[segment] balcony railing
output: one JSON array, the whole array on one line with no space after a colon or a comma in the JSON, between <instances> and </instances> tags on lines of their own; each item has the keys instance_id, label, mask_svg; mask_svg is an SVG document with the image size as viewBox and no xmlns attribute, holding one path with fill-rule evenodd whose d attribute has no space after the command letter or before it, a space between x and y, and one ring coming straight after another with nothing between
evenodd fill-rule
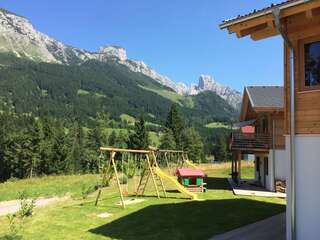
<instances>
[{"instance_id":1,"label":"balcony railing","mask_svg":"<svg viewBox=\"0 0 320 240\"><path fill-rule=\"evenodd\" d=\"M271 145L271 136L268 134L264 134L252 133L254 134L242 133L235 132L231 134L230 145L230 149L233 150L237 150L258 151L264 151L270 149Z\"/></svg>"}]
</instances>

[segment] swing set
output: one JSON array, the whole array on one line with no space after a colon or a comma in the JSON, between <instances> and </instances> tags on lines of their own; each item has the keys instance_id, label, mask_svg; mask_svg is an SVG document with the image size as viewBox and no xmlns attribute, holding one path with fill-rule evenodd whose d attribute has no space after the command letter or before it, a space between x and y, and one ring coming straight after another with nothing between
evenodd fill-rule
<instances>
[{"instance_id":1,"label":"swing set","mask_svg":"<svg viewBox=\"0 0 320 240\"><path fill-rule=\"evenodd\" d=\"M102 156L104 152L109 154L109 160L105 164L102 171L102 186L115 175L117 185L120 196L121 202L122 207L125 208L125 202L124 198L128 196L128 178L131 177L134 179L135 185L135 189L134 196L140 196L144 194L147 185L151 177L158 199L160 196L160 192L163 192L164 197L167 197L164 184L162 180L153 170L158 167L155 154L153 151L145 150L122 149L116 148L109 148L101 147L100 150ZM97 206L102 190L100 186L96 200L95 204ZM135 179L136 175L137 171L139 175L139 181L137 186ZM122 159L117 159L115 155L120 155ZM132 164L133 163L130 170L130 160ZM117 164L118 160L122 164ZM124 162L126 162L126 166L124 166ZM123 182L121 184L120 178ZM128 172L133 171L130 173Z\"/></svg>"},{"instance_id":2,"label":"swing set","mask_svg":"<svg viewBox=\"0 0 320 240\"><path fill-rule=\"evenodd\" d=\"M104 166L102 168L102 183L99 189L95 204L97 205L102 193L102 186L106 186L109 181L115 176L117 186L119 193L122 207L125 208L126 204L125 197L129 196L128 182L129 178L133 178L134 186L134 196L138 197L144 195L148 183L151 178L156 194L159 199L161 191L166 199L167 195L163 179L167 180L174 184L177 189L194 200L198 199L196 194L190 192L181 185L172 175L174 175L177 168L181 167L189 161L186 153L182 151L170 150L142 150L124 149L108 147L100 147L100 155L103 159L105 154L109 155L109 159L104 162ZM168 168L170 175L164 172L160 167L166 167ZM138 183L136 180L138 177Z\"/></svg>"}]
</instances>

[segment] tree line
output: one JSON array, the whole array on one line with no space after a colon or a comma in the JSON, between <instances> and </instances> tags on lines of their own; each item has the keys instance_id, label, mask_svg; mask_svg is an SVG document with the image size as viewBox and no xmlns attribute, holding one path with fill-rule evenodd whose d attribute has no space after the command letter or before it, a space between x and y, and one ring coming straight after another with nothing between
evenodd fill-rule
<instances>
[{"instance_id":1,"label":"tree line","mask_svg":"<svg viewBox=\"0 0 320 240\"><path fill-rule=\"evenodd\" d=\"M110 120L108 114L98 113L96 117L91 123L92 127L88 128L77 119L73 121L65 121L57 118L45 117L41 118L35 117L31 114L18 114L8 111L2 111L0 115L0 180L4 181L10 178L25 178L44 175L59 174L88 173L97 173L99 170L99 154L98 150L100 146L112 146L121 148L148 149L151 143L149 134L143 112L140 114L134 125L131 129L107 132L106 130L110 125ZM198 161L204 158L203 143L199 133L194 128L186 127L179 113L176 105L172 105L171 109L168 115L165 129L162 133L160 139L160 148L165 149L177 149L187 151L191 160Z\"/></svg>"}]
</instances>

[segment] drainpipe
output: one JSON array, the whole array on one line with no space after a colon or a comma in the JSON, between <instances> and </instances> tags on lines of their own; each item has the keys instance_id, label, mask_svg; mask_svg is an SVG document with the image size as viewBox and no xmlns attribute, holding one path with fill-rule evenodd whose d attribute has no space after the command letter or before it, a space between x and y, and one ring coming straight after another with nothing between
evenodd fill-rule
<instances>
[{"instance_id":1,"label":"drainpipe","mask_svg":"<svg viewBox=\"0 0 320 240\"><path fill-rule=\"evenodd\" d=\"M294 240L296 239L296 178L295 173L296 169L295 162L295 93L294 70L294 50L293 45L283 29L281 25L280 18L280 9L275 7L272 11L274 18L276 27L283 39L289 47L290 51L290 109L290 166L291 164L290 171L290 176L291 188L290 195L291 203L290 207L291 211L291 220L290 218L291 226L291 239Z\"/></svg>"}]
</instances>

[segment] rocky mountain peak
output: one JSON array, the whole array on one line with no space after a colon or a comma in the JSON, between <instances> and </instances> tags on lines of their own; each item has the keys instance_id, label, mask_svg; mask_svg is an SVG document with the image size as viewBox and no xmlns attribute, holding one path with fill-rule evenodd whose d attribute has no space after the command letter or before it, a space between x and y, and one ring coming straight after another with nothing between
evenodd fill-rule
<instances>
[{"instance_id":1,"label":"rocky mountain peak","mask_svg":"<svg viewBox=\"0 0 320 240\"><path fill-rule=\"evenodd\" d=\"M199 78L198 85L199 89L206 90L210 90L210 89L214 83L215 82L212 76L208 75L201 74Z\"/></svg>"},{"instance_id":2,"label":"rocky mountain peak","mask_svg":"<svg viewBox=\"0 0 320 240\"><path fill-rule=\"evenodd\" d=\"M128 59L127 56L126 50L124 48L117 46L104 46L106 47L101 47L99 52L100 54L104 54L108 57L112 58L116 58L121 61L126 61Z\"/></svg>"}]
</instances>

